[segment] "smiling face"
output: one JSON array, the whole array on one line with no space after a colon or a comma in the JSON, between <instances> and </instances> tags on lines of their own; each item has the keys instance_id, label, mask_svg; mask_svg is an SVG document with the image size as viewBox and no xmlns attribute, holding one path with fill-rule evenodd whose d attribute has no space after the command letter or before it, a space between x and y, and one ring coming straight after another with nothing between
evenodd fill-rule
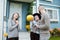
<instances>
[{"instance_id":1,"label":"smiling face","mask_svg":"<svg viewBox=\"0 0 60 40\"><path fill-rule=\"evenodd\" d=\"M39 19L39 18L36 14L35 19L37 22Z\"/></svg>"},{"instance_id":2,"label":"smiling face","mask_svg":"<svg viewBox=\"0 0 60 40\"><path fill-rule=\"evenodd\" d=\"M41 14L46 12L45 11L45 10L43 6L39 6L38 9L39 12L40 10Z\"/></svg>"},{"instance_id":3,"label":"smiling face","mask_svg":"<svg viewBox=\"0 0 60 40\"><path fill-rule=\"evenodd\" d=\"M18 19L19 15L18 13L14 13L13 17L14 19Z\"/></svg>"}]
</instances>

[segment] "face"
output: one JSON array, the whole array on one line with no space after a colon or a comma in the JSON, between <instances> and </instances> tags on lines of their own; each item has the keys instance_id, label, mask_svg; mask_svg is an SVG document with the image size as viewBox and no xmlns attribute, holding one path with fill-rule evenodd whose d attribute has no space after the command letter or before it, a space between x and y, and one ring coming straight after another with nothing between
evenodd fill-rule
<instances>
[{"instance_id":1,"label":"face","mask_svg":"<svg viewBox=\"0 0 60 40\"><path fill-rule=\"evenodd\" d=\"M39 19L39 18L36 14L35 19L37 22Z\"/></svg>"},{"instance_id":2,"label":"face","mask_svg":"<svg viewBox=\"0 0 60 40\"><path fill-rule=\"evenodd\" d=\"M44 7L43 6L39 6L38 8L38 12L39 11L42 13L46 12L45 11Z\"/></svg>"},{"instance_id":3,"label":"face","mask_svg":"<svg viewBox=\"0 0 60 40\"><path fill-rule=\"evenodd\" d=\"M18 18L18 14L16 12L14 15L15 20L16 19Z\"/></svg>"}]
</instances>

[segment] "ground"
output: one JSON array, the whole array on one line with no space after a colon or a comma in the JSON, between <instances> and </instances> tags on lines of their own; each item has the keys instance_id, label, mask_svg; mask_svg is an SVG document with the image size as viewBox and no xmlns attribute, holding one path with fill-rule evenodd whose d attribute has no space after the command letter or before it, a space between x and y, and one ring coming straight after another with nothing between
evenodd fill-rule
<instances>
[{"instance_id":1,"label":"ground","mask_svg":"<svg viewBox=\"0 0 60 40\"><path fill-rule=\"evenodd\" d=\"M60 40L60 36L53 36L49 38L51 39L49 40Z\"/></svg>"},{"instance_id":2,"label":"ground","mask_svg":"<svg viewBox=\"0 0 60 40\"><path fill-rule=\"evenodd\" d=\"M19 39L22 40L30 40L30 33L28 32L20 32L19 35ZM60 40L60 36L54 36L50 37L50 39L48 40Z\"/></svg>"}]
</instances>

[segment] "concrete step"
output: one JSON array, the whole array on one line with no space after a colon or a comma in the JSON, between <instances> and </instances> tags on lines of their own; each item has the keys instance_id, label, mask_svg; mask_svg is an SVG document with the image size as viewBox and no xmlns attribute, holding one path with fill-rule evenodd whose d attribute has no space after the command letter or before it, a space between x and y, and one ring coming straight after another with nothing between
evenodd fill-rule
<instances>
[{"instance_id":1,"label":"concrete step","mask_svg":"<svg viewBox=\"0 0 60 40\"><path fill-rule=\"evenodd\" d=\"M19 32L19 40L30 40L30 33L28 32Z\"/></svg>"}]
</instances>

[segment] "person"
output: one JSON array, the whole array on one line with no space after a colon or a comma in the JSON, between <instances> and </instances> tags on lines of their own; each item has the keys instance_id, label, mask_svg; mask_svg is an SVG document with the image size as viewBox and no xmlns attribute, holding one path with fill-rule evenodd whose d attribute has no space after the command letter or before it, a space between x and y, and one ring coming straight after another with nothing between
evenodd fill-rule
<instances>
[{"instance_id":1,"label":"person","mask_svg":"<svg viewBox=\"0 0 60 40\"><path fill-rule=\"evenodd\" d=\"M16 13L11 14L9 18L8 25L8 40L18 40L19 39L18 35L20 34L18 33L20 29L19 26L19 13L15 12Z\"/></svg>"},{"instance_id":2,"label":"person","mask_svg":"<svg viewBox=\"0 0 60 40\"><path fill-rule=\"evenodd\" d=\"M50 36L50 31L49 33L50 25L50 20L49 16L46 12L43 6L39 6L38 9L39 13L41 16L40 25L35 26L40 29L40 40L49 40Z\"/></svg>"},{"instance_id":3,"label":"person","mask_svg":"<svg viewBox=\"0 0 60 40\"><path fill-rule=\"evenodd\" d=\"M30 26L31 30L30 35L31 40L40 40L40 34L39 36L40 32L40 29L36 27L36 25L40 25L39 22L39 21L41 18L40 14L36 13L34 15L33 13L34 19L34 20L30 22Z\"/></svg>"}]
</instances>

